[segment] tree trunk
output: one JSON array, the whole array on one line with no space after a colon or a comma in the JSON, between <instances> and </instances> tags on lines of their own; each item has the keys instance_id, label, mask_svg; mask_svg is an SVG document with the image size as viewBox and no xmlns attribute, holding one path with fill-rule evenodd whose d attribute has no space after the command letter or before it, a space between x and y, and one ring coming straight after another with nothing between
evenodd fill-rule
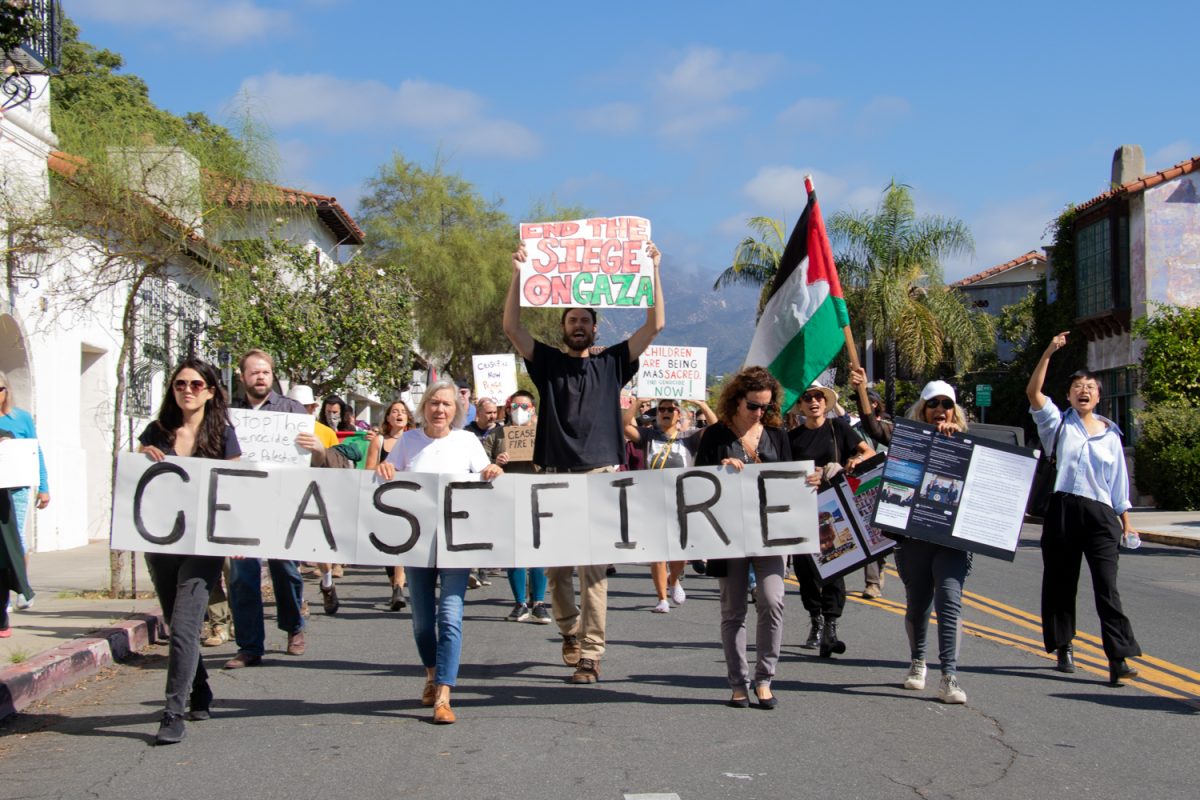
<instances>
[{"instance_id":1,"label":"tree trunk","mask_svg":"<svg viewBox=\"0 0 1200 800\"><path fill-rule=\"evenodd\" d=\"M886 407L888 412L892 417L896 417L896 391L897 369L897 347L894 339L889 339L887 343L885 368L886 380Z\"/></svg>"}]
</instances>

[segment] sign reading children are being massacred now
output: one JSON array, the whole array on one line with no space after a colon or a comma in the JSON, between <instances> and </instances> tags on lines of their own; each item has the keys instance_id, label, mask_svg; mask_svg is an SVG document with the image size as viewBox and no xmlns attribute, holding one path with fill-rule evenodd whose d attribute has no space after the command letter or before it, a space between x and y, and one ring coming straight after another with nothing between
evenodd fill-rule
<instances>
[{"instance_id":1,"label":"sign reading children are being massacred now","mask_svg":"<svg viewBox=\"0 0 1200 800\"><path fill-rule=\"evenodd\" d=\"M648 307L654 304L653 265L647 250L652 230L648 219L632 216L619 216L555 222L521 223L520 236L528 257L521 267L520 284L520 304L524 307Z\"/></svg>"}]
</instances>

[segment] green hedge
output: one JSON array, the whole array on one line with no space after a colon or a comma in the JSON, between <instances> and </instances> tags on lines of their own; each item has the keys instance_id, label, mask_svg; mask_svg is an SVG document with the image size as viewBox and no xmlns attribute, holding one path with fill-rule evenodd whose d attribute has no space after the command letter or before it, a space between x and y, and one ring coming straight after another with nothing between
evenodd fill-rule
<instances>
[{"instance_id":1,"label":"green hedge","mask_svg":"<svg viewBox=\"0 0 1200 800\"><path fill-rule=\"evenodd\" d=\"M1157 404L1135 413L1141 429L1135 450L1135 479L1139 490L1153 495L1159 508L1171 510L1200 510L1200 408L1181 404Z\"/></svg>"}]
</instances>

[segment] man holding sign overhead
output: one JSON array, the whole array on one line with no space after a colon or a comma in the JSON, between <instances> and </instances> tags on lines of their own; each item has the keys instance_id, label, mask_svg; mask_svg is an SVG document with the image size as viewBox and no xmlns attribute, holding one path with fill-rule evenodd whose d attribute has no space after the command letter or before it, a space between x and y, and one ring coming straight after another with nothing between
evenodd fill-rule
<instances>
[{"instance_id":1,"label":"man holding sign overhead","mask_svg":"<svg viewBox=\"0 0 1200 800\"><path fill-rule=\"evenodd\" d=\"M614 471L624 458L624 442L620 403L620 389L636 374L639 356L666 325L659 269L661 254L649 239L649 226L611 226L612 219L522 226L523 244L513 257L513 274L506 300L503 318L504 331L524 360L540 397L533 462L543 472L579 473ZM612 234L620 246L608 242L602 249L606 254L629 253L631 265L642 254L651 261L653 279L652 302L647 308L646 322L626 340L593 355L597 318L594 308L570 307L571 297L562 301L562 350L535 340L521 323L522 273L527 264L530 245L542 255L562 244L546 234L567 232L571 226ZM604 654L607 601L606 565L577 566L580 582L580 604L576 609L571 567L558 567L547 570L554 613L563 638L563 661L576 668L570 682L584 684L598 681L600 657ZM585 256L579 263L580 274L590 274L597 281L601 274L624 274L622 264L609 261L591 263ZM591 298L607 305L619 305L603 296Z\"/></svg>"}]
</instances>

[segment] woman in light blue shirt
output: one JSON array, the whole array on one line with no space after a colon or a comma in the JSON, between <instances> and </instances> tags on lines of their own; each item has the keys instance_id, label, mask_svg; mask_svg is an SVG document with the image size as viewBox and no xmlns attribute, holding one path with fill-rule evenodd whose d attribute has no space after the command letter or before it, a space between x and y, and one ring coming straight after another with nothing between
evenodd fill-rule
<instances>
[{"instance_id":1,"label":"woman in light blue shirt","mask_svg":"<svg viewBox=\"0 0 1200 800\"><path fill-rule=\"evenodd\" d=\"M1142 654L1117 592L1118 545L1123 534L1131 531L1129 516L1129 482L1120 430L1114 422L1094 413L1102 388L1096 376L1084 369L1071 375L1068 393L1069 409L1064 413L1041 391L1051 356L1067 343L1066 331L1055 336L1041 357L1026 387L1042 446L1055 457L1057 468L1054 490L1044 521L1041 543L1044 568L1042 586L1042 626L1046 652L1056 652L1058 671L1075 672L1072 643L1076 631L1075 606L1081 559L1086 557L1091 573L1104 650L1109 662L1109 684L1115 686L1139 673L1125 659Z\"/></svg>"}]
</instances>

